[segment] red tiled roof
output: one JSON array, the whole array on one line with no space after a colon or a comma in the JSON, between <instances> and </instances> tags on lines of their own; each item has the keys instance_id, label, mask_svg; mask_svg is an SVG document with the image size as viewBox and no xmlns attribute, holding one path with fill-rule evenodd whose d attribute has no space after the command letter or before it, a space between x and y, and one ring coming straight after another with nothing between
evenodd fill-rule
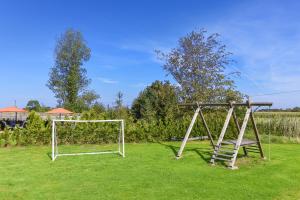
<instances>
[{"instance_id":1,"label":"red tiled roof","mask_svg":"<svg viewBox=\"0 0 300 200\"><path fill-rule=\"evenodd\" d=\"M74 113L70 111L63 108L57 108L53 109L45 113L52 114L72 114Z\"/></svg>"},{"instance_id":2,"label":"red tiled roof","mask_svg":"<svg viewBox=\"0 0 300 200\"><path fill-rule=\"evenodd\" d=\"M12 107L8 107L0 109L0 112L28 112L26 110L18 108L14 106Z\"/></svg>"}]
</instances>

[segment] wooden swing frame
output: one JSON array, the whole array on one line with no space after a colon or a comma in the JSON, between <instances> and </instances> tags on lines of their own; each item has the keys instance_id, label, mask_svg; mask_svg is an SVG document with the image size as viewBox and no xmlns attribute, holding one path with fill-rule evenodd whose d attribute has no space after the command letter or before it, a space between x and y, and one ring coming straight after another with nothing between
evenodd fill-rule
<instances>
[{"instance_id":1,"label":"wooden swing frame","mask_svg":"<svg viewBox=\"0 0 300 200\"><path fill-rule=\"evenodd\" d=\"M191 107L196 108L194 115L183 140L179 151L176 157L178 160L182 155L182 154L198 116L199 114L207 133L210 143L214 150L210 162L214 165L216 160L228 162L228 167L231 169L238 169L235 165L236 158L240 147L243 147L243 151L246 157L248 155L248 151L253 152L260 153L261 158L265 158L264 155L260 139L259 134L255 121L253 107L258 107L267 106L271 107L273 103L269 102L252 102L249 100L244 103L237 103L233 102L225 103L199 103L201 102L181 104L180 106L187 106ZM206 107L223 107L228 108L228 112L221 132L218 139L217 143L215 144L211 133L204 117L202 109ZM231 117L233 117L234 123L237 131L236 134L237 140L223 141L227 129L230 121ZM255 141L249 140L243 140L244 135L249 119L250 118L254 132L256 140ZM236 107L246 107L246 111L242 125L241 127L239 123L235 111ZM233 145L233 149L228 148L228 145Z\"/></svg>"}]
</instances>

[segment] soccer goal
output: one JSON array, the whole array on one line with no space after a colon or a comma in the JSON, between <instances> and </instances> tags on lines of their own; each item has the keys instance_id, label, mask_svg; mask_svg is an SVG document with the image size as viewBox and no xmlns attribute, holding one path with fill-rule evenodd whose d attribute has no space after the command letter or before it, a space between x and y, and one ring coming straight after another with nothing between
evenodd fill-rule
<instances>
[{"instance_id":1,"label":"soccer goal","mask_svg":"<svg viewBox=\"0 0 300 200\"><path fill-rule=\"evenodd\" d=\"M62 120L52 120L52 160L54 161L57 157L62 156L90 155L97 154L118 154L125 158L125 152L124 129L124 120L120 119L112 120L66 120L60 119ZM65 141L74 140L78 131L82 131L85 130L91 130L81 134L85 136L84 140L86 140L88 144L95 144L95 142L88 142L92 138L100 141L104 134L106 138L108 138L116 145L113 145L115 149L111 150L105 149L104 150L92 149L95 151L84 152L80 152L81 149L74 152L62 153L59 150L59 144L64 144ZM82 128L85 127L85 129Z\"/></svg>"}]
</instances>

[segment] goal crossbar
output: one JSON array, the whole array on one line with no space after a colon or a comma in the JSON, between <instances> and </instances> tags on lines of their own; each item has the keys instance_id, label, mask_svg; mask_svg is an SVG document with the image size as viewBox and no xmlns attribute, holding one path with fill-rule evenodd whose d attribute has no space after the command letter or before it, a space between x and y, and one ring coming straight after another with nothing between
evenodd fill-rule
<instances>
[{"instance_id":1,"label":"goal crossbar","mask_svg":"<svg viewBox=\"0 0 300 200\"><path fill-rule=\"evenodd\" d=\"M56 119L52 120L52 161L53 161L58 157L63 156L67 156L86 155L107 154L118 154L122 156L123 157L125 157L125 150L124 131L124 121L123 119L109 120L67 120L59 119ZM56 122L65 122L84 123L91 123L116 122L120 122L121 126L120 125L119 136L118 140L119 142L119 150L117 151L102 151L94 152L74 153L60 153L58 152L56 128Z\"/></svg>"}]
</instances>

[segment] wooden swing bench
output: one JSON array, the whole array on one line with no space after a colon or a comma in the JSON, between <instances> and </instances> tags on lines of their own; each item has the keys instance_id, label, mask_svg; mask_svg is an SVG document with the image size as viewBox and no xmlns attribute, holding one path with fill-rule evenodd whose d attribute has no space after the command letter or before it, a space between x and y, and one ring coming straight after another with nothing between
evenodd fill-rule
<instances>
[{"instance_id":1,"label":"wooden swing bench","mask_svg":"<svg viewBox=\"0 0 300 200\"><path fill-rule=\"evenodd\" d=\"M236 167L235 164L240 147L242 147L245 155L247 156L249 152L260 153L261 158L264 158L264 155L259 136L259 133L256 125L252 108L255 107L268 106L272 106L272 103L268 102L252 102L248 101L244 103L237 103L233 102L227 103L201 103L197 102L195 103L181 104L181 106L192 106L196 109L191 122L183 140L179 151L176 158L180 158L184 149L196 120L199 114L202 121L207 132L208 137L213 148L212 156L210 162L214 165L216 160L228 162L228 167L231 169L237 169L237 165ZM223 127L218 139L217 143L215 144L211 133L203 115L202 110L205 107L227 107L228 111ZM237 130L236 135L237 139L233 140L223 140L226 133L231 117L233 117L234 123ZM244 134L250 117L254 131L255 136L255 140L252 140L244 138ZM242 125L239 124L235 111L235 107L246 107L246 111Z\"/></svg>"}]
</instances>

